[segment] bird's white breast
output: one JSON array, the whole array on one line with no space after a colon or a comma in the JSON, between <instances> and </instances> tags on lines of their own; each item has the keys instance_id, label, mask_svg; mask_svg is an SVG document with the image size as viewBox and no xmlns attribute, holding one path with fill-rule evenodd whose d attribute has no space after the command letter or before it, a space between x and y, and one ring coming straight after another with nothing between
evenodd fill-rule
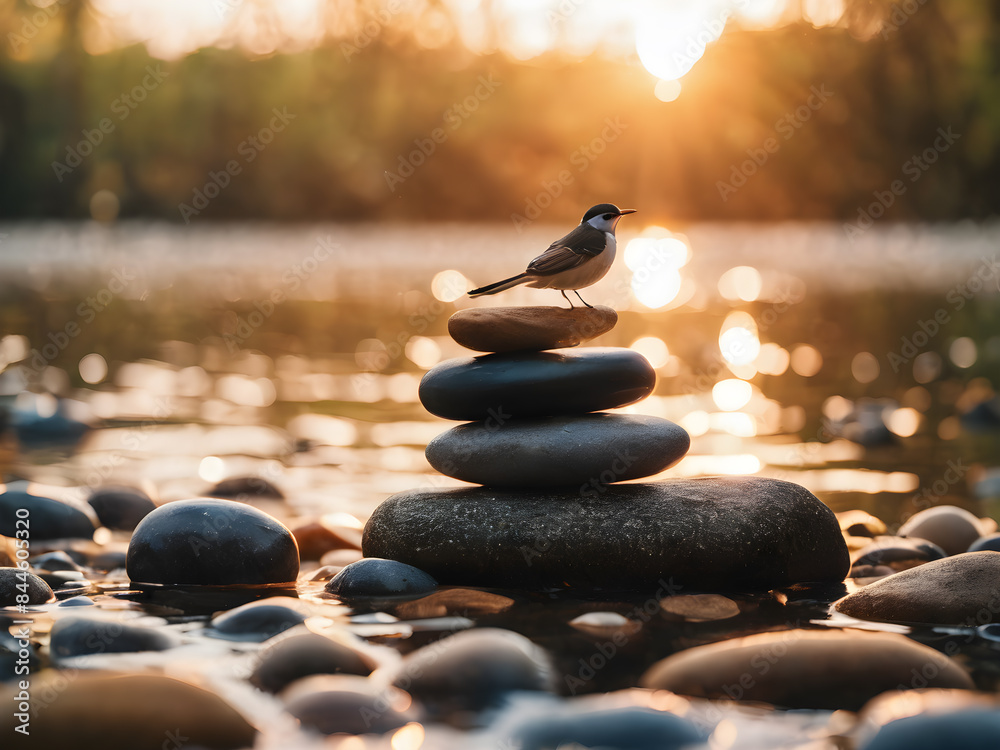
<instances>
[{"instance_id":1,"label":"bird's white breast","mask_svg":"<svg viewBox=\"0 0 1000 750\"><path fill-rule=\"evenodd\" d=\"M616 239L613 233L605 232L606 245L604 250L598 255L589 259L581 265L545 279L545 284L543 288L570 290L582 289L595 283L605 276L613 264L616 254Z\"/></svg>"}]
</instances>

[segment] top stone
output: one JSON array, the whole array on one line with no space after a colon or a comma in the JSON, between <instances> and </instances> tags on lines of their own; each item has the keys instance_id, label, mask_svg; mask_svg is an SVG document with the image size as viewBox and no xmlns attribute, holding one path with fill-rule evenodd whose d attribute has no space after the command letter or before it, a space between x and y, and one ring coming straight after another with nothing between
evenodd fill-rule
<instances>
[{"instance_id":1,"label":"top stone","mask_svg":"<svg viewBox=\"0 0 1000 750\"><path fill-rule=\"evenodd\" d=\"M457 311L448 321L448 332L456 342L474 351L487 352L537 351L576 346L610 331L618 322L618 315L612 308L604 306L567 308L543 306L527 307L473 308Z\"/></svg>"}]
</instances>

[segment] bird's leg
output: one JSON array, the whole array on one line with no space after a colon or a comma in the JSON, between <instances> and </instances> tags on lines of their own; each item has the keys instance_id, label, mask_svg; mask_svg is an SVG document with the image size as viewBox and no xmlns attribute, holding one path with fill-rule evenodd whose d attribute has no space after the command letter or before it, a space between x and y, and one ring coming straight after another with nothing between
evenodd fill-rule
<instances>
[{"instance_id":1,"label":"bird's leg","mask_svg":"<svg viewBox=\"0 0 1000 750\"><path fill-rule=\"evenodd\" d=\"M571 309L575 308L570 298L566 295L565 290L560 290L560 291L562 295L567 301L570 305L570 309Z\"/></svg>"},{"instance_id":2,"label":"bird's leg","mask_svg":"<svg viewBox=\"0 0 1000 750\"><path fill-rule=\"evenodd\" d=\"M582 298L577 290L574 290L574 292L583 304L587 307L593 309L593 306L585 302Z\"/></svg>"}]
</instances>

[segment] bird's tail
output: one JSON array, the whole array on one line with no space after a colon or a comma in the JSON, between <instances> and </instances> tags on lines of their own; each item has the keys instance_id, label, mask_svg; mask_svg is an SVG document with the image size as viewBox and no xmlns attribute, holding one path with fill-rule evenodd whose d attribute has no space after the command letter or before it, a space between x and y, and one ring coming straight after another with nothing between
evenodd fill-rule
<instances>
[{"instance_id":1,"label":"bird's tail","mask_svg":"<svg viewBox=\"0 0 1000 750\"><path fill-rule=\"evenodd\" d=\"M469 291L467 296L474 297L495 294L527 282L532 279L527 273L522 273L513 277Z\"/></svg>"}]
</instances>

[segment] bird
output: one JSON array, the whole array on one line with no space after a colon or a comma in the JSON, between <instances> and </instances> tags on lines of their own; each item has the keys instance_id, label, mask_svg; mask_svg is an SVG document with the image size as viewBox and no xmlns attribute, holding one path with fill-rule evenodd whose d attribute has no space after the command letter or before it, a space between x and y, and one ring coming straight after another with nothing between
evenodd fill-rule
<instances>
[{"instance_id":1,"label":"bird","mask_svg":"<svg viewBox=\"0 0 1000 750\"><path fill-rule=\"evenodd\" d=\"M586 307L593 308L579 294L579 289L592 285L605 276L612 265L616 254L616 242L615 231L617 223L624 215L635 213L637 209L620 209L609 202L592 206L584 215L579 225L565 236L552 243L546 251L531 261L523 273L470 291L467 296L476 297L495 294L525 283L531 288L558 289L573 309L572 301L566 294L566 290L572 290Z\"/></svg>"}]
</instances>

